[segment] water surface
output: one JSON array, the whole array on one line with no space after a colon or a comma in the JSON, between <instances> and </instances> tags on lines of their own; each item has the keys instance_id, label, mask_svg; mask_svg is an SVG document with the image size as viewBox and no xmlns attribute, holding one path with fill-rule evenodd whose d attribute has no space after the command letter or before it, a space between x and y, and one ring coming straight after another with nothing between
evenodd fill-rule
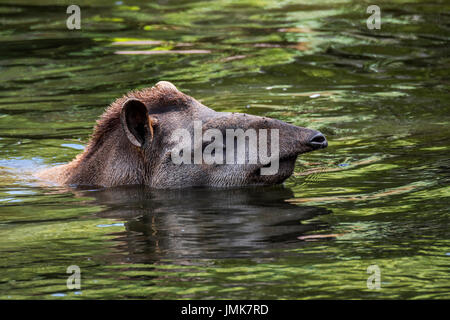
<instances>
[{"instance_id":1,"label":"water surface","mask_svg":"<svg viewBox=\"0 0 450 320\"><path fill-rule=\"evenodd\" d=\"M0 299L96 299L119 298L171 299L271 299L450 298L449 161L450 112L449 75L450 5L444 1L377 1L382 10L382 30L368 30L366 25L368 1L277 1L273 0L205 1L118 1L112 6L105 1L78 1L82 14L81 31L66 29L66 1L0 1ZM41 185L31 177L35 171L69 161L84 148L97 118L114 99L133 89L151 86L160 80L166 80L213 109L268 116L322 131L329 141L329 148L299 157L294 174L283 186L227 190L201 189L162 191L133 186L104 189L71 189ZM68 290L66 268L72 264L81 267L81 290ZM381 272L381 290L367 288L367 267L377 265Z\"/></svg>"}]
</instances>

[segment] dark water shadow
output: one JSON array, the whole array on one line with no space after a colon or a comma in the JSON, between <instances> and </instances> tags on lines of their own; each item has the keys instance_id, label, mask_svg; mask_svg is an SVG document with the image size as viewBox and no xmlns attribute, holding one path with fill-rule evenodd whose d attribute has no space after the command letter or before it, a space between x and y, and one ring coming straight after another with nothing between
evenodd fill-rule
<instances>
[{"instance_id":1,"label":"dark water shadow","mask_svg":"<svg viewBox=\"0 0 450 320\"><path fill-rule=\"evenodd\" d=\"M227 190L223 189L206 189L158 190L137 186L128 186L91 191L82 191L86 196L95 197L97 203L107 208L97 215L101 217L117 219L125 222L126 231L117 234L115 248L126 252L129 259L135 262L152 262L163 259L207 258L207 259L248 257L277 255L286 248L299 246L303 244L297 237L315 230L327 231L329 227L319 220L304 222L320 215L331 213L327 209L309 206L298 206L284 201L293 198L292 190L281 187L247 188Z\"/></svg>"}]
</instances>

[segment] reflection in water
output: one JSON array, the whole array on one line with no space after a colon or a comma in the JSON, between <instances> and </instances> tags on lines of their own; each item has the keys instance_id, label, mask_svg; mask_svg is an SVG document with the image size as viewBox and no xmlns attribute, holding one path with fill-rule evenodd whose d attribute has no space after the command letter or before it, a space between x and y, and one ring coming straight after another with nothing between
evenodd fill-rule
<instances>
[{"instance_id":1,"label":"reflection in water","mask_svg":"<svg viewBox=\"0 0 450 320\"><path fill-rule=\"evenodd\" d=\"M0 299L60 298L63 292L67 298L124 298L270 299L449 298L449 278L450 238L448 200L450 196L449 178L450 94L448 88L448 45L450 37L448 6L444 1L383 1L382 30L367 30L367 3L358 0L304 2L271 0L203 1L118 1L106 6L105 1L93 0L82 6L82 32L66 30L66 5L55 5L55 0L21 0L0 6ZM96 121L110 102L131 90L150 86L161 80L168 80L215 111L238 112L267 116L324 132L331 145L323 152L299 156L294 175L284 182L287 189L268 189L152 191L134 187L105 190L72 190L37 186L22 175L72 160L85 145ZM66 291L66 267L75 264L81 267L83 286L80 296ZM367 266L377 264L382 270L382 290L367 290Z\"/></svg>"},{"instance_id":2,"label":"reflection in water","mask_svg":"<svg viewBox=\"0 0 450 320\"><path fill-rule=\"evenodd\" d=\"M139 186L127 186L93 191L82 191L82 196L96 197L96 204L106 205L107 209L98 214L103 218L115 218L125 222L126 231L120 238L124 243L122 249L129 252L135 262L150 262L161 259L186 258L232 258L259 255L264 255L265 250L285 248L293 243L298 247L299 243L297 237L326 226L323 222L302 223L319 215L330 213L329 210L317 207L292 205L284 200L294 197L291 191L282 187L267 187L232 189L212 189L202 188L171 190L156 190Z\"/></svg>"}]
</instances>

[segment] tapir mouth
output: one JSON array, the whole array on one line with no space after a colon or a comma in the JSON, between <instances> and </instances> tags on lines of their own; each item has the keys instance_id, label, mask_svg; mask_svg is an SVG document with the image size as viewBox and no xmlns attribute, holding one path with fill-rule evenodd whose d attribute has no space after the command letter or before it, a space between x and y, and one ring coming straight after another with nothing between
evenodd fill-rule
<instances>
[{"instance_id":1,"label":"tapir mouth","mask_svg":"<svg viewBox=\"0 0 450 320\"><path fill-rule=\"evenodd\" d=\"M281 156L278 160L278 170L275 174L271 175L262 175L261 169L265 168L269 168L273 166L272 161L264 165L261 165L252 172L251 176L252 176L264 183L268 182L271 183L280 183L287 179L290 175L291 176L294 170L297 157L302 154L314 151L314 150L326 148L328 146L328 142L325 139L321 141L320 146L314 145L307 145L301 150L294 153Z\"/></svg>"},{"instance_id":2,"label":"tapir mouth","mask_svg":"<svg viewBox=\"0 0 450 320\"><path fill-rule=\"evenodd\" d=\"M273 165L272 161L267 164L260 166L254 170L252 175L258 177L269 179L276 177L285 179L291 175L295 166L296 158L297 160L297 155L295 154L296 155L291 155L282 157L278 159L278 170L275 174L271 175L263 175L261 171L261 169L265 168L269 168L273 166Z\"/></svg>"}]
</instances>

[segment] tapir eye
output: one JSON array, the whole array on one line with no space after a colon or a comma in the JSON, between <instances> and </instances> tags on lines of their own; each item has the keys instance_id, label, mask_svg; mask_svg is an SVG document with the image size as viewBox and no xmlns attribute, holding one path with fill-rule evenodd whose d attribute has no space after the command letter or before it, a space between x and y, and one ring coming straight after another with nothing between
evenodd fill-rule
<instances>
[{"instance_id":1,"label":"tapir eye","mask_svg":"<svg viewBox=\"0 0 450 320\"><path fill-rule=\"evenodd\" d=\"M210 144L211 144L211 141L203 141L202 146L202 151L204 151L206 147Z\"/></svg>"},{"instance_id":2,"label":"tapir eye","mask_svg":"<svg viewBox=\"0 0 450 320\"><path fill-rule=\"evenodd\" d=\"M213 141L203 141L202 148L202 153L204 154L206 153L213 157L217 156L216 155L216 149L221 149L222 156L222 158L224 154L226 154L225 146L223 143L219 144L213 139L211 140Z\"/></svg>"},{"instance_id":3,"label":"tapir eye","mask_svg":"<svg viewBox=\"0 0 450 320\"><path fill-rule=\"evenodd\" d=\"M204 151L206 147L212 144L214 144L214 140L212 141L203 141L202 147L202 151ZM225 144L222 144L221 146L224 151L225 149ZM213 152L214 152L216 148L214 148Z\"/></svg>"}]
</instances>

